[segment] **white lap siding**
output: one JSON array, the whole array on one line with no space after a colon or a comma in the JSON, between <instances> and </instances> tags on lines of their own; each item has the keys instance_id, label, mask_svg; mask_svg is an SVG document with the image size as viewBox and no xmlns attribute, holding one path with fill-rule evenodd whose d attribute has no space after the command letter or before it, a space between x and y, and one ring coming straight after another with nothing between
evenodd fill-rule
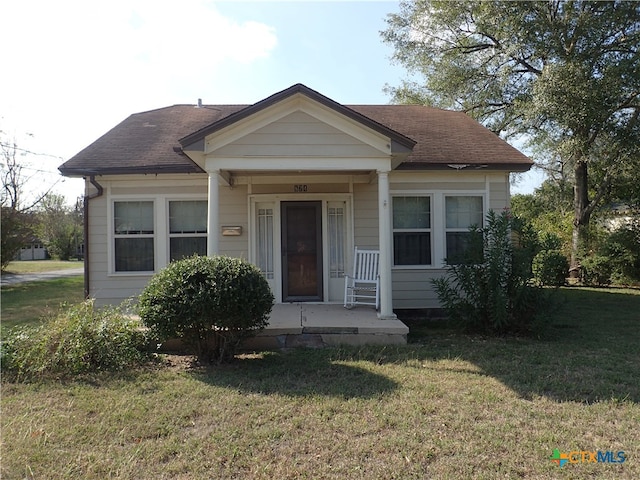
<instances>
[{"instance_id":1,"label":"white lap siding","mask_svg":"<svg viewBox=\"0 0 640 480\"><path fill-rule=\"evenodd\" d=\"M360 248L378 248L379 242L379 235L378 228L379 222L378 199L378 188L376 183L370 184L354 184L353 188L354 208L354 245Z\"/></svg>"}]
</instances>

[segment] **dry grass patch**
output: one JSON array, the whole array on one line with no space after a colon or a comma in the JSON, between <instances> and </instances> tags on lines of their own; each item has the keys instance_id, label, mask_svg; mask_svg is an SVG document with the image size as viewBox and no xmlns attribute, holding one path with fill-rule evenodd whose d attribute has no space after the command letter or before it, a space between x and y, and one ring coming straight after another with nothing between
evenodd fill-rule
<instances>
[{"instance_id":1,"label":"dry grass patch","mask_svg":"<svg viewBox=\"0 0 640 480\"><path fill-rule=\"evenodd\" d=\"M162 479L221 478L402 478L640 478L640 359L638 355L640 296L635 294L571 291L547 339L537 340L464 336L434 329L418 343L403 347L373 347L262 353L240 356L232 366L196 368L187 359L171 357L171 368L152 367L123 374L89 376L65 383L31 384L2 384L3 478L158 478ZM575 464L560 468L548 459L553 450L625 450L628 460L622 464Z\"/></svg>"}]
</instances>

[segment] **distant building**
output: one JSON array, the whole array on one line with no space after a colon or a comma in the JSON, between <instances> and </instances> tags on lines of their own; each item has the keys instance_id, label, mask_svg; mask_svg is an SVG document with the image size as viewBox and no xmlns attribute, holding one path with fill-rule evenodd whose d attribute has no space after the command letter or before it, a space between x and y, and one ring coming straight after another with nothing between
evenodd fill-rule
<instances>
[{"instance_id":1,"label":"distant building","mask_svg":"<svg viewBox=\"0 0 640 480\"><path fill-rule=\"evenodd\" d=\"M36 260L43 260L49 258L49 255L43 243L38 239L33 239L32 241L26 244L21 247L20 252L16 255L16 259L21 261Z\"/></svg>"},{"instance_id":2,"label":"distant building","mask_svg":"<svg viewBox=\"0 0 640 480\"><path fill-rule=\"evenodd\" d=\"M616 203L610 205L604 209L604 215L598 222L609 231L614 231L624 227L630 226L635 221L640 220L640 217L636 211L628 205L620 203Z\"/></svg>"}]
</instances>

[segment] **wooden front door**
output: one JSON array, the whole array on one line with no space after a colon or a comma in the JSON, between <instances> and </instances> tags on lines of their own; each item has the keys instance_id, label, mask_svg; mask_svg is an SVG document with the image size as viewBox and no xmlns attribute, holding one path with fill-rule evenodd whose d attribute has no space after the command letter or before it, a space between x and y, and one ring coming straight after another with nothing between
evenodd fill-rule
<instances>
[{"instance_id":1,"label":"wooden front door","mask_svg":"<svg viewBox=\"0 0 640 480\"><path fill-rule=\"evenodd\" d=\"M307 301L323 301L322 250L322 234L321 230L322 220L322 205L320 201L303 201L299 202L281 202L282 243L283 297L284 302Z\"/></svg>"}]
</instances>

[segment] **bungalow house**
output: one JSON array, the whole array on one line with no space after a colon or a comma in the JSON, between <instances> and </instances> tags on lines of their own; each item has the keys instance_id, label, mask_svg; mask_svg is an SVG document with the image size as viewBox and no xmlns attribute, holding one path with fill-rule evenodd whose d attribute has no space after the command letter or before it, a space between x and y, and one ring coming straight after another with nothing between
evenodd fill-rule
<instances>
[{"instance_id":1,"label":"bungalow house","mask_svg":"<svg viewBox=\"0 0 640 480\"><path fill-rule=\"evenodd\" d=\"M463 248L469 225L482 223L487 210L509 208L509 173L529 170L531 160L463 113L415 105L342 105L299 83L252 105L177 105L134 114L59 167L64 176L85 178L86 260L86 293L100 304L117 303L141 291L152 275L173 260L193 254L222 254L245 258L261 267L278 303L343 304L344 274L350 272L355 247L379 250L380 298L379 319L394 318L394 309L430 308L439 307L430 280L446 271L445 259Z\"/></svg>"}]
</instances>

